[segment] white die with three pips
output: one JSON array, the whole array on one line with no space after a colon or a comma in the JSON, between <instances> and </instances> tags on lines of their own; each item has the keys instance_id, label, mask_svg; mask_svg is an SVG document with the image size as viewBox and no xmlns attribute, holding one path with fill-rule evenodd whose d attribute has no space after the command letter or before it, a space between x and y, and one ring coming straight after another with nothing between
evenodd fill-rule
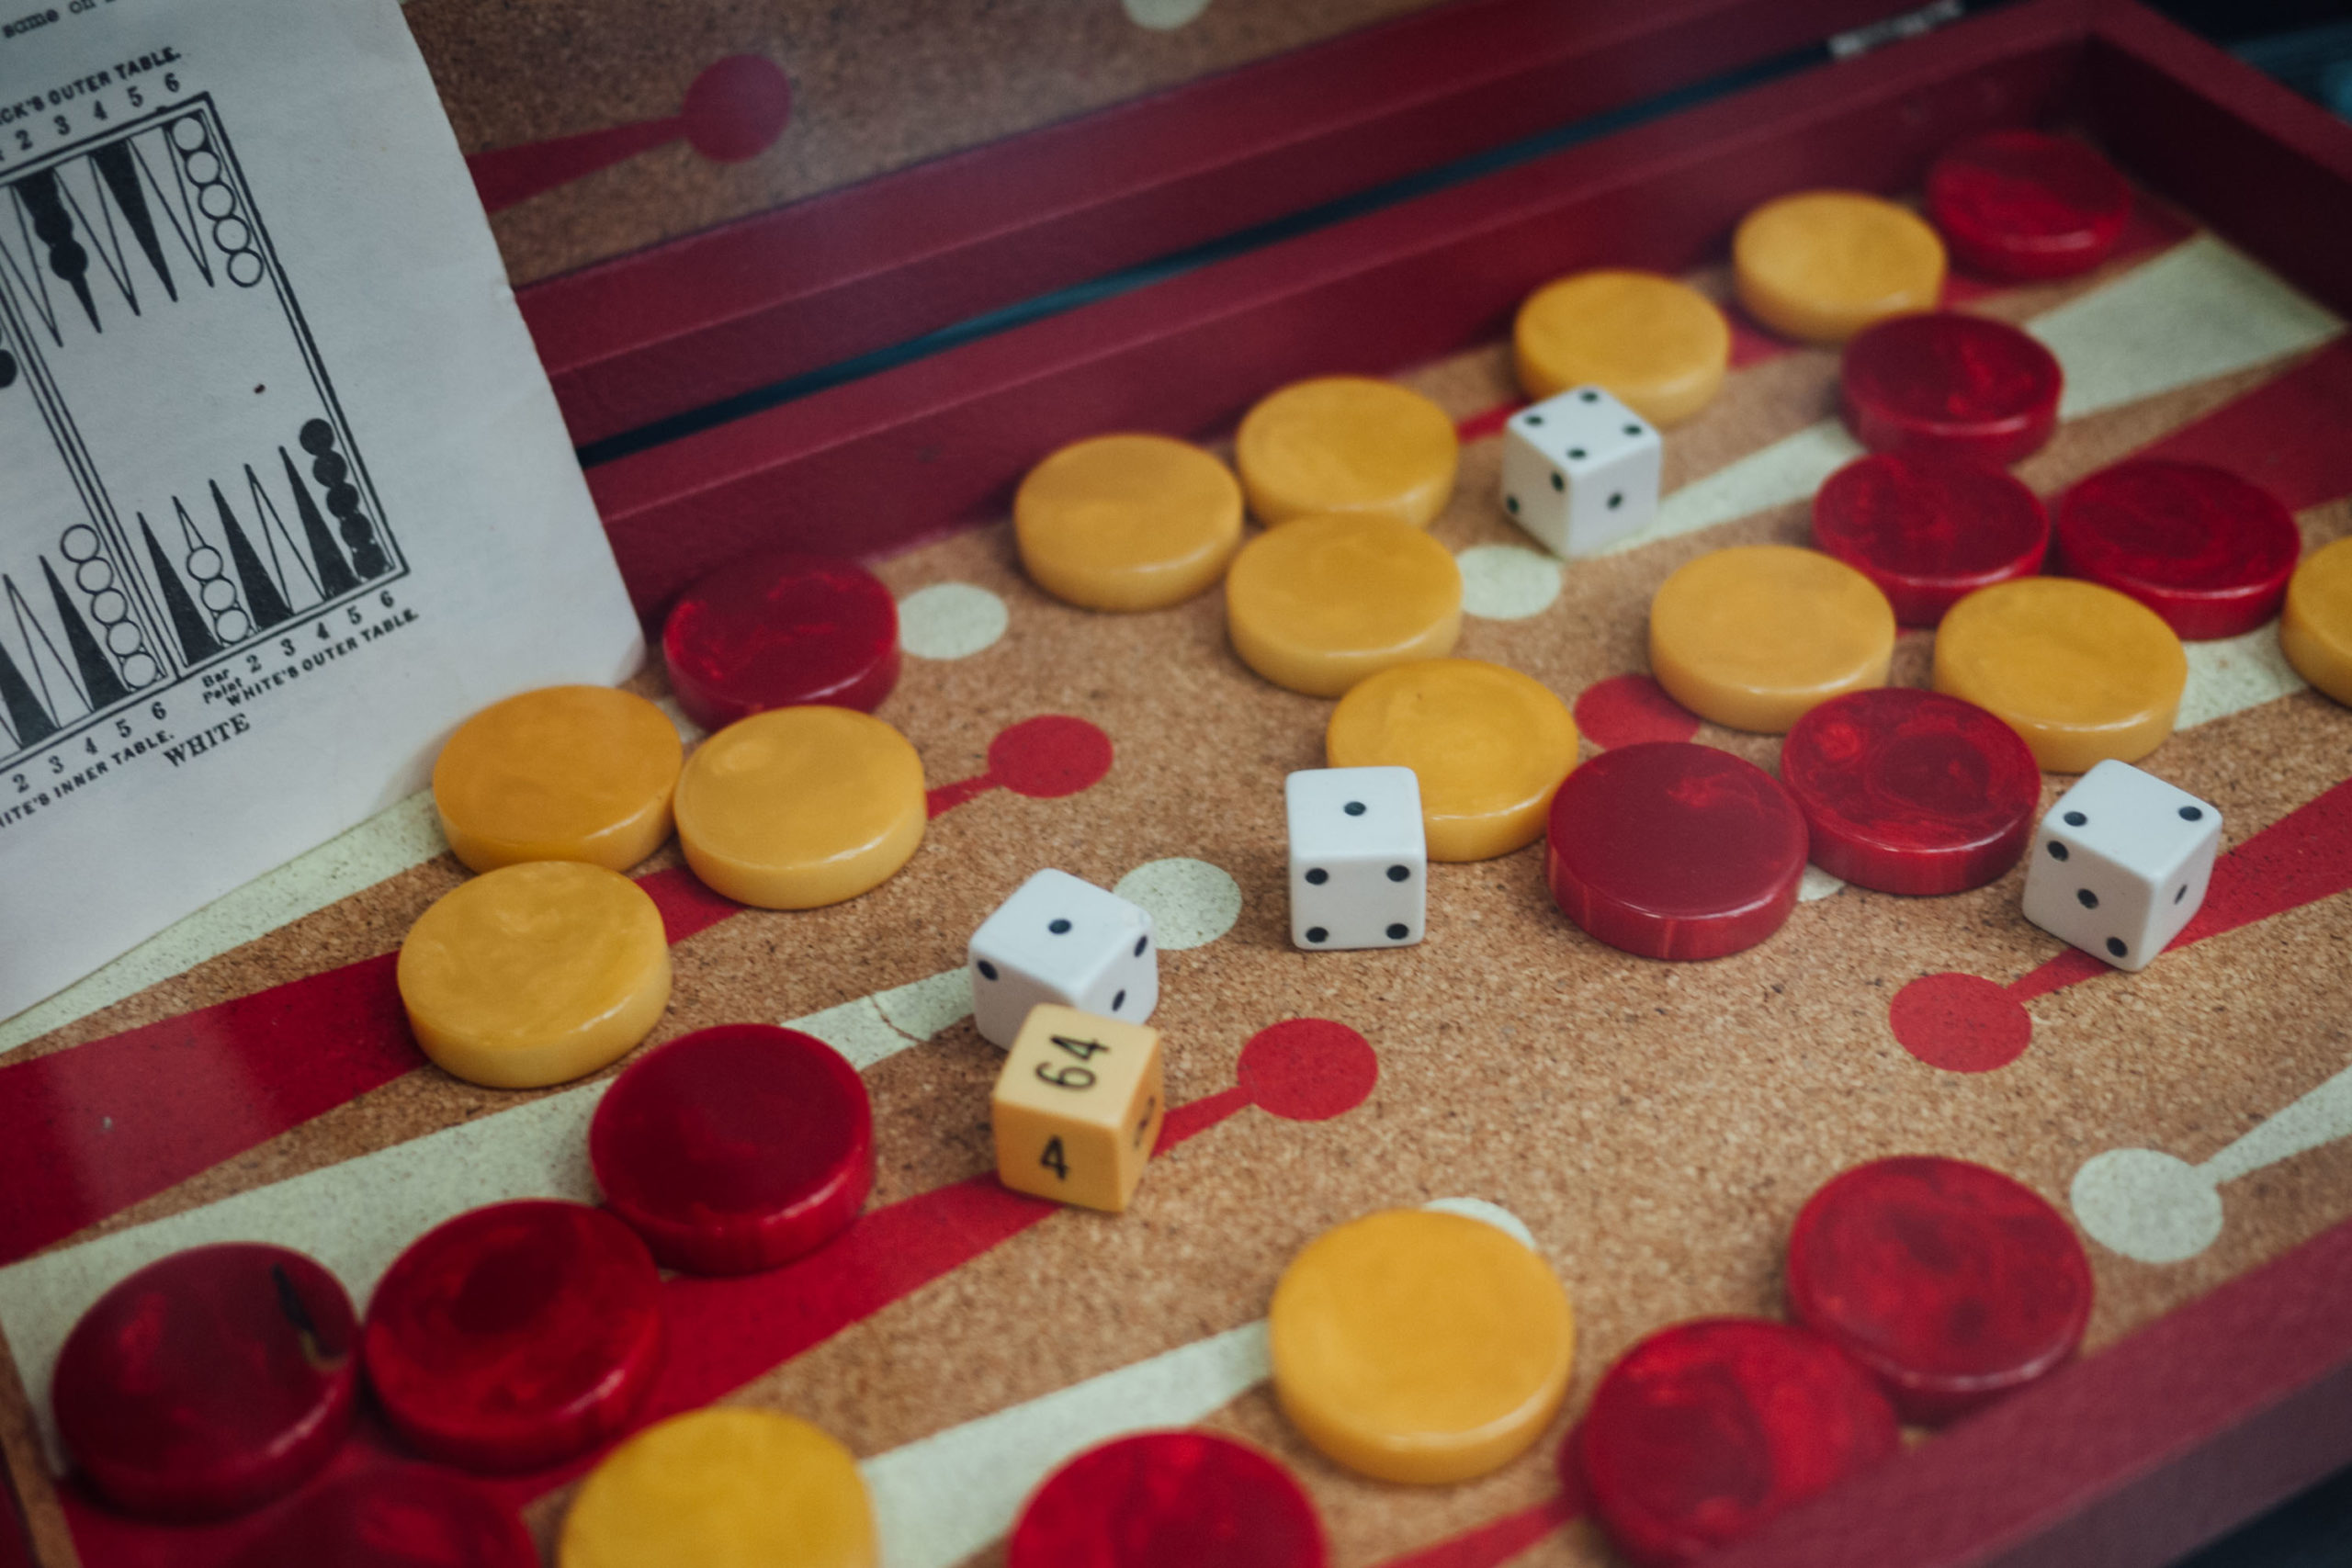
<instances>
[{"instance_id":1,"label":"white die with three pips","mask_svg":"<svg viewBox=\"0 0 2352 1568\"><path fill-rule=\"evenodd\" d=\"M1522 410L1507 422L1502 468L1503 505L1522 528L1558 556L1590 556L1646 525L1657 513L1663 445L1656 427L1600 386L1577 387Z\"/></svg>"},{"instance_id":2,"label":"white die with three pips","mask_svg":"<svg viewBox=\"0 0 2352 1568\"><path fill-rule=\"evenodd\" d=\"M1010 1050L1032 1008L1049 1001L1136 1025L1147 1021L1158 998L1157 949L1150 913L1136 904L1059 870L1036 872L987 919L969 940L968 963L976 1026L984 1039Z\"/></svg>"},{"instance_id":3,"label":"white die with three pips","mask_svg":"<svg viewBox=\"0 0 2352 1568\"><path fill-rule=\"evenodd\" d=\"M1417 776L1409 767L1391 766L1299 771L1288 774L1285 784L1293 943L1315 951L1405 946L1420 942L1425 931L1427 863L1424 828Z\"/></svg>"},{"instance_id":4,"label":"white die with three pips","mask_svg":"<svg viewBox=\"0 0 2352 1568\"><path fill-rule=\"evenodd\" d=\"M2021 911L2035 925L2119 968L2136 971L2147 965L2188 923L2203 902L2216 859L2222 819L2218 808L2137 768L2111 759L2098 762L2058 799L2035 833Z\"/></svg>"}]
</instances>

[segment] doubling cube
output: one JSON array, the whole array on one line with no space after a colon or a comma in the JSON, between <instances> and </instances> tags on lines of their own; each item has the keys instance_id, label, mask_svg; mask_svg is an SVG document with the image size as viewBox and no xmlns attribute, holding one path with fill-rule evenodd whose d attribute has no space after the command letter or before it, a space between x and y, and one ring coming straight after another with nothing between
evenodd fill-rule
<instances>
[{"instance_id":1,"label":"doubling cube","mask_svg":"<svg viewBox=\"0 0 2352 1568\"><path fill-rule=\"evenodd\" d=\"M976 1026L985 1039L1010 1048L1033 1007L1049 1001L1128 1022L1141 1023L1153 1012L1158 994L1157 951L1149 911L1067 873L1049 869L1037 872L989 917L970 940L968 953Z\"/></svg>"},{"instance_id":2,"label":"doubling cube","mask_svg":"<svg viewBox=\"0 0 2352 1568\"><path fill-rule=\"evenodd\" d=\"M1419 942L1425 931L1427 850L1418 779L1413 770L1401 765L1298 771L1286 777L1292 931L1295 945L1315 951L1401 946Z\"/></svg>"},{"instance_id":3,"label":"doubling cube","mask_svg":"<svg viewBox=\"0 0 2352 1568\"><path fill-rule=\"evenodd\" d=\"M1589 386L1571 389L1523 410L1507 422L1502 471L1503 504L1521 526L1555 554L1566 557L1590 556L1648 524L1657 512L1663 446L1657 429L1602 388Z\"/></svg>"},{"instance_id":4,"label":"doubling cube","mask_svg":"<svg viewBox=\"0 0 2352 1568\"><path fill-rule=\"evenodd\" d=\"M2056 802L2037 830L2023 896L2023 914L2032 923L2120 969L2141 970L2185 928L2202 904L2215 861L2222 819L2217 808L2128 763L2108 759L2098 763Z\"/></svg>"},{"instance_id":5,"label":"doubling cube","mask_svg":"<svg viewBox=\"0 0 2352 1568\"><path fill-rule=\"evenodd\" d=\"M1125 1210L1157 1142L1165 1111L1159 1032L1052 1003L1032 1009L1012 1043L992 1095L991 1114L1000 1179L1008 1189L1112 1213Z\"/></svg>"}]
</instances>

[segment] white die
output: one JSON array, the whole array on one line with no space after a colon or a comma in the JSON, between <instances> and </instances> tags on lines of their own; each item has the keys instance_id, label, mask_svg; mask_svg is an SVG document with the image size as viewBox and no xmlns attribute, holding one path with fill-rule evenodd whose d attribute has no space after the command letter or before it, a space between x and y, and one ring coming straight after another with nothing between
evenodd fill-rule
<instances>
[{"instance_id":1,"label":"white die","mask_svg":"<svg viewBox=\"0 0 2352 1568\"><path fill-rule=\"evenodd\" d=\"M2121 969L2143 968L2186 927L2202 904L2218 852L2222 817L2217 808L2139 769L2111 759L2098 762L2055 803L2036 831L2021 909L2027 920Z\"/></svg>"},{"instance_id":2,"label":"white die","mask_svg":"<svg viewBox=\"0 0 2352 1568\"><path fill-rule=\"evenodd\" d=\"M1285 781L1293 941L1296 946L1314 951L1401 946L1418 943L1424 934L1426 904L1425 834L1417 777L1410 768L1393 766L1302 771L1290 773Z\"/></svg>"},{"instance_id":3,"label":"white die","mask_svg":"<svg viewBox=\"0 0 2352 1568\"><path fill-rule=\"evenodd\" d=\"M1663 443L1655 427L1603 389L1589 385L1572 389L1522 410L1507 423L1502 469L1503 505L1521 526L1555 554L1565 557L1590 556L1647 525L1657 512Z\"/></svg>"},{"instance_id":4,"label":"white die","mask_svg":"<svg viewBox=\"0 0 2352 1568\"><path fill-rule=\"evenodd\" d=\"M1009 1050L1033 1006L1053 1001L1131 1023L1146 1022L1158 1002L1157 950L1149 911L1062 871L1048 869L1035 874L985 920L970 940L968 953L976 1026L985 1039Z\"/></svg>"}]
</instances>

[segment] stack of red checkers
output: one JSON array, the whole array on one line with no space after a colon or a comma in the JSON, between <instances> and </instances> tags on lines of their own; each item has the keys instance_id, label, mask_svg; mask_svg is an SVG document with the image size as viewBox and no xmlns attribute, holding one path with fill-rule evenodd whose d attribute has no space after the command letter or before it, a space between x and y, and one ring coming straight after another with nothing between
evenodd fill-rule
<instances>
[{"instance_id":1,"label":"stack of red checkers","mask_svg":"<svg viewBox=\"0 0 2352 1568\"><path fill-rule=\"evenodd\" d=\"M2124 592L2152 609L2186 640L2238 637L2278 615L2301 551L2302 536L2290 513L2269 492L2211 465L2137 458L2101 471L2078 483L2061 502L2056 529L2057 558L2065 571Z\"/></svg>"},{"instance_id":2,"label":"stack of red checkers","mask_svg":"<svg viewBox=\"0 0 2352 1568\"><path fill-rule=\"evenodd\" d=\"M1958 600L1980 588L2041 572L2047 554L2051 528L2042 503L2025 484L1997 468L1939 456L1876 454L1849 462L1823 484L1813 503L1813 536L1817 547L1866 575L1885 594L1901 625L1933 627Z\"/></svg>"},{"instance_id":3,"label":"stack of red checkers","mask_svg":"<svg viewBox=\"0 0 2352 1568\"><path fill-rule=\"evenodd\" d=\"M1943 1422L2043 1376L2075 1355L2086 1327L2094 1292L2088 1261L2072 1226L2037 1194L1996 1170L1948 1157L1913 1156L1881 1160L1843 1173L1817 1191L1796 1219L1787 1261L1788 1293L1794 1315L1875 1373L1905 1418L1922 1423Z\"/></svg>"},{"instance_id":4,"label":"stack of red checkers","mask_svg":"<svg viewBox=\"0 0 2352 1568\"><path fill-rule=\"evenodd\" d=\"M302 1499L235 1562L238 1568L538 1568L539 1559L530 1534L514 1512L474 1484L447 1471L420 1464L362 1472L319 1488Z\"/></svg>"},{"instance_id":5,"label":"stack of red checkers","mask_svg":"<svg viewBox=\"0 0 2352 1568\"><path fill-rule=\"evenodd\" d=\"M2014 867L2030 840L2040 805L2041 775L2029 747L2007 723L1978 706L1944 694L1912 688L1888 687L1849 694L1822 704L1802 717L1784 740L1780 778L1809 824L1812 863L1852 884L1880 891L1913 896L1949 894L1990 883Z\"/></svg>"},{"instance_id":6,"label":"stack of red checkers","mask_svg":"<svg viewBox=\"0 0 2352 1568\"><path fill-rule=\"evenodd\" d=\"M872 711L890 694L900 670L896 603L880 581L854 561L775 552L729 563L697 581L678 598L666 621L662 641L671 683L682 709L697 724L713 731L753 714L788 705L820 704Z\"/></svg>"},{"instance_id":7,"label":"stack of red checkers","mask_svg":"<svg viewBox=\"0 0 2352 1568\"><path fill-rule=\"evenodd\" d=\"M2131 216L2132 192L2119 173L2090 147L2074 140L2027 130L2006 130L1977 137L1950 151L1930 167L1926 181L1926 209L1962 267L2002 278L2048 278L2075 275L2095 266L2112 252Z\"/></svg>"},{"instance_id":8,"label":"stack of red checkers","mask_svg":"<svg viewBox=\"0 0 2352 1568\"><path fill-rule=\"evenodd\" d=\"M1006 1568L1322 1568L1328 1560L1325 1538L1312 1503L1288 1471L1253 1448L1205 1431L1165 1431L1122 1438L1078 1455L1046 1481L1026 1505L1007 1543Z\"/></svg>"},{"instance_id":9,"label":"stack of red checkers","mask_svg":"<svg viewBox=\"0 0 2352 1568\"><path fill-rule=\"evenodd\" d=\"M1939 455L2000 466L2018 462L2044 446L2055 430L2064 374L2053 354L2028 333L2005 322L1959 312L1942 311L1896 317L1876 323L1849 340L1841 362L1841 408L1856 439L1871 450Z\"/></svg>"},{"instance_id":10,"label":"stack of red checkers","mask_svg":"<svg viewBox=\"0 0 2352 1568\"><path fill-rule=\"evenodd\" d=\"M1804 1329L1764 1320L1723 1317L1672 1325L1636 1343L1604 1375L1575 1438L1561 1450L1564 1471L1574 1453L1593 1513L1620 1551L1645 1568L1684 1564L1745 1538L1774 1517L1892 1455L1899 1442L1895 1413L1871 1379L1837 1348Z\"/></svg>"},{"instance_id":11,"label":"stack of red checkers","mask_svg":"<svg viewBox=\"0 0 2352 1568\"><path fill-rule=\"evenodd\" d=\"M738 1274L775 1267L821 1246L854 1220L873 1183L874 1150L870 1101L861 1076L837 1051L811 1036L768 1025L742 1024L700 1030L649 1054L620 1075L598 1107L590 1132L590 1157L598 1182L614 1212L634 1227L663 1265L702 1274Z\"/></svg>"},{"instance_id":12,"label":"stack of red checkers","mask_svg":"<svg viewBox=\"0 0 2352 1568\"><path fill-rule=\"evenodd\" d=\"M385 1414L402 1437L425 1456L485 1471L524 1471L573 1457L624 1431L650 1388L663 1346L660 1275L642 1241L619 1219L581 1203L522 1200L470 1211L426 1233L397 1258L374 1292L362 1339L368 1376Z\"/></svg>"},{"instance_id":13,"label":"stack of red checkers","mask_svg":"<svg viewBox=\"0 0 2352 1568\"><path fill-rule=\"evenodd\" d=\"M1648 958L1692 960L1722 956L1754 945L1778 931L1792 908L1806 861L1808 829L1795 804L1769 774L1728 752L1689 742L1648 742L1611 750L1572 771L1555 796L1548 818L1547 880L1556 904L1577 926L1600 942Z\"/></svg>"},{"instance_id":14,"label":"stack of red checkers","mask_svg":"<svg viewBox=\"0 0 2352 1568\"><path fill-rule=\"evenodd\" d=\"M128 1512L165 1519L213 1518L243 1512L294 1488L326 1462L347 1434L356 1407L356 1315L334 1276L303 1254L263 1244L224 1244L183 1251L152 1263L109 1289L79 1320L61 1350L52 1381L52 1404L62 1439L94 1488Z\"/></svg>"}]
</instances>

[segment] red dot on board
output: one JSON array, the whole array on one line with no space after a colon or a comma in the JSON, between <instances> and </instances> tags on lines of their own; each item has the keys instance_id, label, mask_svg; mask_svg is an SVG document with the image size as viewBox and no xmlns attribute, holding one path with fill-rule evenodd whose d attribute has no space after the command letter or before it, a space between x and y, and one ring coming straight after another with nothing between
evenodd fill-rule
<instances>
[{"instance_id":1,"label":"red dot on board","mask_svg":"<svg viewBox=\"0 0 2352 1568\"><path fill-rule=\"evenodd\" d=\"M999 786L1027 798L1060 798L1087 790L1107 774L1114 761L1111 739L1095 725L1076 717L1049 715L1023 721L1001 731L990 743L988 753L989 774Z\"/></svg>"},{"instance_id":2,"label":"red dot on board","mask_svg":"<svg viewBox=\"0 0 2352 1568\"><path fill-rule=\"evenodd\" d=\"M288 1568L296 1563L335 1568L537 1568L539 1560L531 1537L516 1513L474 1483L447 1471L424 1465L406 1464L358 1472L319 1488L300 1500L235 1561L236 1568Z\"/></svg>"},{"instance_id":3,"label":"red dot on board","mask_svg":"<svg viewBox=\"0 0 2352 1568\"><path fill-rule=\"evenodd\" d=\"M2126 182L2099 154L2080 141L2015 129L1973 138L1942 155L1930 168L1926 180L1926 209L1962 267L1996 277L2043 278L2072 275L2094 267L2113 250L2130 218L2133 197Z\"/></svg>"},{"instance_id":4,"label":"red dot on board","mask_svg":"<svg viewBox=\"0 0 2352 1568\"><path fill-rule=\"evenodd\" d=\"M722 59L700 72L688 87L682 109L687 141L700 155L718 163L739 162L756 155L773 145L789 119L792 90L783 71L770 61L756 55L737 55Z\"/></svg>"},{"instance_id":5,"label":"red dot on board","mask_svg":"<svg viewBox=\"0 0 2352 1568\"><path fill-rule=\"evenodd\" d=\"M1927 1425L1944 1422L2046 1375L2075 1354L2087 1324L2094 1289L2088 1261L2072 1226L2039 1194L1997 1171L1957 1159L1905 1156L1858 1167L1830 1180L1809 1200L1793 1226L1786 1269L1790 1305L1797 1320L1839 1347L1876 1376L1904 1418Z\"/></svg>"},{"instance_id":6,"label":"red dot on board","mask_svg":"<svg viewBox=\"0 0 2352 1568\"><path fill-rule=\"evenodd\" d=\"M2031 1042L2031 1015L1999 985L1977 976L1949 972L1920 976L1905 985L1890 1003L1889 1023L1898 1042L1910 1054L1927 1065L1950 1071L1972 1073L1996 1070L2017 1059Z\"/></svg>"},{"instance_id":7,"label":"red dot on board","mask_svg":"<svg viewBox=\"0 0 2352 1568\"><path fill-rule=\"evenodd\" d=\"M1620 1551L1645 1568L1682 1564L1746 1537L1779 1514L1892 1455L1899 1443L1895 1413L1871 1379L1830 1343L1804 1329L1763 1319L1717 1318L1677 1324L1639 1341L1603 1375L1581 1426L1576 1453L1592 1511Z\"/></svg>"},{"instance_id":8,"label":"red dot on board","mask_svg":"<svg viewBox=\"0 0 2352 1568\"><path fill-rule=\"evenodd\" d=\"M1238 1080L1253 1105L1284 1120L1309 1122L1333 1119L1359 1106L1375 1089L1379 1074L1377 1055L1362 1033L1343 1024L1322 1019L1306 1018L1284 1021L1261 1031L1245 1043L1238 1066Z\"/></svg>"},{"instance_id":9,"label":"red dot on board","mask_svg":"<svg viewBox=\"0 0 2352 1568\"><path fill-rule=\"evenodd\" d=\"M1548 820L1545 874L1562 912L1598 941L1645 957L1676 960L1716 958L1756 944L1778 931L1793 907L1808 849L1806 824L1786 791L1765 772L1727 752L1695 743L1644 743L1605 752L1572 772L1555 795Z\"/></svg>"},{"instance_id":10,"label":"red dot on board","mask_svg":"<svg viewBox=\"0 0 2352 1568\"><path fill-rule=\"evenodd\" d=\"M1166 1430L1119 1438L1081 1453L1055 1472L1029 1499L1006 1544L1006 1568L1321 1568L1328 1559L1324 1534L1313 1505L1295 1478L1279 1463L1251 1447L1208 1432Z\"/></svg>"},{"instance_id":11,"label":"red dot on board","mask_svg":"<svg viewBox=\"0 0 2352 1568\"><path fill-rule=\"evenodd\" d=\"M2007 724L1982 708L1941 694L1904 687L1884 687L1849 694L1815 706L1792 728L1783 742L1780 777L1809 824L1812 863L1842 879L1869 888L1907 896L1946 895L1992 882L2015 865L2030 838L2041 796L2041 775L2029 748Z\"/></svg>"},{"instance_id":12,"label":"red dot on board","mask_svg":"<svg viewBox=\"0 0 2352 1568\"><path fill-rule=\"evenodd\" d=\"M2046 509L2033 491L2008 473L1973 462L1938 456L1881 453L1862 457L1839 469L1816 491L1812 509L1812 532L1816 547L1860 571L1884 592L1900 624L1933 627L1960 598L1980 588L2041 572L2047 554L2050 528Z\"/></svg>"},{"instance_id":13,"label":"red dot on board","mask_svg":"<svg viewBox=\"0 0 2352 1568\"><path fill-rule=\"evenodd\" d=\"M1875 451L1932 454L1995 465L2016 463L2045 445L2055 430L2064 375L2054 355L2036 339L2009 323L1962 312L1939 311L1895 317L1871 325L1848 342L1841 360L1840 390L1843 417L1859 442Z\"/></svg>"},{"instance_id":14,"label":"red dot on board","mask_svg":"<svg viewBox=\"0 0 2352 1568\"><path fill-rule=\"evenodd\" d=\"M526 1471L574 1456L623 1431L651 1386L663 1345L660 1275L643 1242L619 1219L585 1204L522 1200L470 1211L426 1233L397 1258L375 1292L362 1338L367 1371L380 1405L399 1433L426 1457L484 1471Z\"/></svg>"},{"instance_id":15,"label":"red dot on board","mask_svg":"<svg viewBox=\"0 0 2352 1568\"><path fill-rule=\"evenodd\" d=\"M2154 611L2185 640L2239 637L2265 624L2278 613L2301 547L2301 531L2286 507L2267 491L2219 467L2199 463L2135 458L2094 474L2069 490L2057 509L2056 557L2066 571L2128 594Z\"/></svg>"},{"instance_id":16,"label":"red dot on board","mask_svg":"<svg viewBox=\"0 0 2352 1568\"><path fill-rule=\"evenodd\" d=\"M92 1487L126 1512L164 1519L218 1518L244 1511L296 1487L327 1461L349 1430L357 1402L356 1319L347 1294L332 1274L303 1254L266 1245L240 1243L190 1248L149 1264L108 1290L76 1323L59 1356L52 1382L53 1409L63 1442Z\"/></svg>"},{"instance_id":17,"label":"red dot on board","mask_svg":"<svg viewBox=\"0 0 2352 1568\"><path fill-rule=\"evenodd\" d=\"M872 1185L875 1160L870 1100L861 1076L836 1050L811 1036L771 1025L736 1024L699 1030L647 1054L618 1076L596 1110L588 1137L591 1163L608 1206L643 1237L658 1262L696 1274L741 1274L775 1267L821 1247L855 1219Z\"/></svg>"},{"instance_id":18,"label":"red dot on board","mask_svg":"<svg viewBox=\"0 0 2352 1568\"><path fill-rule=\"evenodd\" d=\"M780 551L735 561L702 577L681 594L663 625L662 646L670 679L682 709L697 724L713 731L756 713L802 704L824 704L871 712L890 694L900 670L896 603L877 579L853 561Z\"/></svg>"},{"instance_id":19,"label":"red dot on board","mask_svg":"<svg viewBox=\"0 0 2352 1568\"><path fill-rule=\"evenodd\" d=\"M1624 674L1604 679L1585 689L1575 701L1574 716L1581 735L1604 750L1649 741L1687 741L1698 733L1700 719L1673 700L1653 678L1645 675Z\"/></svg>"}]
</instances>

